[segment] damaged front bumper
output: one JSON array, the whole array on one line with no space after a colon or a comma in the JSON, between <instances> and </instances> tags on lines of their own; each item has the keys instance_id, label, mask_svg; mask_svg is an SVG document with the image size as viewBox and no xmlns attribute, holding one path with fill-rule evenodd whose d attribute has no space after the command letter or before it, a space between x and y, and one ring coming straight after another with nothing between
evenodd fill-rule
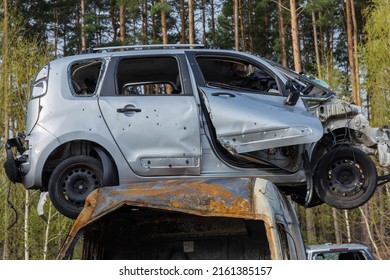
<instances>
[{"instance_id":1,"label":"damaged front bumper","mask_svg":"<svg viewBox=\"0 0 390 280\"><path fill-rule=\"evenodd\" d=\"M23 177L27 172L25 170L25 165L27 162L27 157L28 156L24 155L25 149L23 145L23 137L17 137L15 138L11 138L7 141L5 146L6 152L6 159L4 164L5 172L9 180L13 183L22 183ZM14 155L13 148L16 148L18 155L16 158ZM22 168L22 164L24 165Z\"/></svg>"}]
</instances>

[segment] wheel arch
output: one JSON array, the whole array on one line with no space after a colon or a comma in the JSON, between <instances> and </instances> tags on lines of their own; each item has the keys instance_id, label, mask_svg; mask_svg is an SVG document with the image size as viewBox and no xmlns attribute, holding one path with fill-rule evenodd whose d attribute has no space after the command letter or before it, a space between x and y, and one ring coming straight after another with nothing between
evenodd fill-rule
<instances>
[{"instance_id":1,"label":"wheel arch","mask_svg":"<svg viewBox=\"0 0 390 280\"><path fill-rule=\"evenodd\" d=\"M95 158L101 162L103 169L103 184L106 186L116 185L119 184L119 174L117 164L114 159L110 152L98 143L90 140L82 139L76 139L78 140L73 140L63 143L55 148L49 155L46 160L42 172L42 189L47 190L48 183L51 175L54 169L60 162L69 157L79 155L87 155Z\"/></svg>"},{"instance_id":2,"label":"wheel arch","mask_svg":"<svg viewBox=\"0 0 390 280\"><path fill-rule=\"evenodd\" d=\"M350 145L353 141L353 137L354 131L352 128L344 127L340 127L333 130L328 129L327 133L325 133L319 141L314 145L311 153L310 160L312 170L314 170L322 156L323 156L328 152L335 146L340 145Z\"/></svg>"}]
</instances>

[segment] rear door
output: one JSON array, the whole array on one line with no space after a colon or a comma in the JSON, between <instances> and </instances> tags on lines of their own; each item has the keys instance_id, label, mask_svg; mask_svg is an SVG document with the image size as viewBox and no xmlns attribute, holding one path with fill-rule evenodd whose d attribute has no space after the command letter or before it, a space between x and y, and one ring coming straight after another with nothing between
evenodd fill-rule
<instances>
[{"instance_id":1,"label":"rear door","mask_svg":"<svg viewBox=\"0 0 390 280\"><path fill-rule=\"evenodd\" d=\"M105 80L109 82L102 86L102 93L99 99L99 105L103 116L109 128L116 143L134 172L143 176L179 175L186 174L196 175L200 173L200 141L198 107L188 83L188 71L180 56L159 55L141 58L137 57L113 58Z\"/></svg>"},{"instance_id":2,"label":"rear door","mask_svg":"<svg viewBox=\"0 0 390 280\"><path fill-rule=\"evenodd\" d=\"M281 89L284 85L272 71L264 66L244 57L234 57L230 56L224 57L209 54L207 55L198 55L195 59L200 73L197 77L203 79L199 91L216 133L218 141L227 149L234 153L244 153L272 148L304 144L317 141L321 138L323 129L320 121L306 110L302 103L292 106L284 104L286 97Z\"/></svg>"}]
</instances>

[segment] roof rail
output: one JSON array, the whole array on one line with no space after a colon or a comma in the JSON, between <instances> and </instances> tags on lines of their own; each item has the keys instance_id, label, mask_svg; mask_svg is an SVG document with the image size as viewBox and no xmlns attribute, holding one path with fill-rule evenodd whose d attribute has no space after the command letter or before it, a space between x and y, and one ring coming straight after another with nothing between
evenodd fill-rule
<instances>
[{"instance_id":1,"label":"roof rail","mask_svg":"<svg viewBox=\"0 0 390 280\"><path fill-rule=\"evenodd\" d=\"M154 49L170 49L191 48L204 48L204 45L200 44L152 44L150 45L137 45L117 46L105 47L93 48L93 52L104 52L120 50L120 51L127 50L133 50Z\"/></svg>"}]
</instances>

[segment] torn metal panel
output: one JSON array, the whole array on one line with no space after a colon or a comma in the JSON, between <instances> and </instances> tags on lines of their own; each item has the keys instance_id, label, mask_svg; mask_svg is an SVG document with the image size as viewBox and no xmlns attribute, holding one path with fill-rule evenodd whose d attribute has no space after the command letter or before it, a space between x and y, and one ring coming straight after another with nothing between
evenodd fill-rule
<instances>
[{"instance_id":1,"label":"torn metal panel","mask_svg":"<svg viewBox=\"0 0 390 280\"><path fill-rule=\"evenodd\" d=\"M275 128L270 128L266 130L263 130L233 135L221 135L217 138L225 148L230 151L234 151L234 153L244 153L248 152L273 148L283 146L290 146L300 142L302 138L307 137L313 137L314 131L310 128L302 126L295 126L291 127Z\"/></svg>"},{"instance_id":2,"label":"torn metal panel","mask_svg":"<svg viewBox=\"0 0 390 280\"><path fill-rule=\"evenodd\" d=\"M224 95L216 89L202 88L203 98L210 115L218 139L225 148L232 150L238 153L243 153L279 147L310 143L318 141L323 136L323 128L318 118L307 112L306 108L301 108L297 106L292 109L288 106L283 104L284 96L278 96L255 94L248 94L230 90L223 90ZM227 98L225 95L232 96Z\"/></svg>"}]
</instances>

